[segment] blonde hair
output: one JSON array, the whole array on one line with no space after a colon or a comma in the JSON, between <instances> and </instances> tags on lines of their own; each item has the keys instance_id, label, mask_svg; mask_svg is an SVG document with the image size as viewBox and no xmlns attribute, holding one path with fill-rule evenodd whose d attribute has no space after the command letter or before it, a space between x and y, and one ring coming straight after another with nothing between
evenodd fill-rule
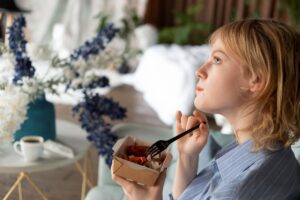
<instances>
[{"instance_id":1,"label":"blonde hair","mask_svg":"<svg viewBox=\"0 0 300 200\"><path fill-rule=\"evenodd\" d=\"M234 54L244 61L245 71L246 76L254 74L264 80L265 84L257 97L250 103L254 105L255 110L251 110L256 114L256 119L250 125L255 146L255 150L275 150L282 146L287 147L296 142L300 137L300 82L299 78L300 62L300 34L295 30L287 25L273 20L251 19L238 21L227 24L216 30L211 36L210 43L214 42L216 38L220 38L226 49Z\"/></svg>"}]
</instances>

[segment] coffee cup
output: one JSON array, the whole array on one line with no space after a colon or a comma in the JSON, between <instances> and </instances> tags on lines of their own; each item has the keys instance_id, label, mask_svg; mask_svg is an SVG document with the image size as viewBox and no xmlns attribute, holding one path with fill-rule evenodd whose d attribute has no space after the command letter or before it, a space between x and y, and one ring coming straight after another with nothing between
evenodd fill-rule
<instances>
[{"instance_id":1,"label":"coffee cup","mask_svg":"<svg viewBox=\"0 0 300 200\"><path fill-rule=\"evenodd\" d=\"M26 137L22 137L20 141L16 141L13 146L14 146L14 150L26 160L24 161L30 162L38 160L42 155L43 151L44 141L43 137L39 136L24 136Z\"/></svg>"}]
</instances>

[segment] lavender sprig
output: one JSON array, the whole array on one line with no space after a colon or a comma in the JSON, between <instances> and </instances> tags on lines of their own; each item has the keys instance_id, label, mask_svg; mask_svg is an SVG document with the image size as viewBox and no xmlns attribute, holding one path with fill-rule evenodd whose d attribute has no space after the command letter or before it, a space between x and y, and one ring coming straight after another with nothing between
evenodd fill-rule
<instances>
[{"instance_id":1,"label":"lavender sprig","mask_svg":"<svg viewBox=\"0 0 300 200\"><path fill-rule=\"evenodd\" d=\"M115 36L119 29L115 28L114 28L113 24L109 24L100 31L97 34L93 39L87 41L81 46L72 53L70 57L71 59L71 61L75 61L79 59L81 56L85 61L92 55L96 55L100 53L101 51L105 49L107 43L109 43Z\"/></svg>"},{"instance_id":2,"label":"lavender sprig","mask_svg":"<svg viewBox=\"0 0 300 200\"><path fill-rule=\"evenodd\" d=\"M99 76L101 77L94 78L93 81L89 82L87 85L79 84L76 89L83 89L83 93L84 92L88 93L93 91L93 90L97 88L102 88L107 87L111 84L109 84L109 79L105 76ZM69 85L68 84L67 89L72 87Z\"/></svg>"},{"instance_id":3,"label":"lavender sprig","mask_svg":"<svg viewBox=\"0 0 300 200\"><path fill-rule=\"evenodd\" d=\"M106 157L106 162L109 166L111 165L113 149L112 148L118 137L111 132L111 125L109 121L120 120L126 117L126 109L122 107L118 103L107 97L98 94L94 94L86 92L84 94L84 100L73 108L73 112L79 115L79 120L83 129L87 131L88 135L87 139L93 142L99 150L99 154Z\"/></svg>"},{"instance_id":4,"label":"lavender sprig","mask_svg":"<svg viewBox=\"0 0 300 200\"><path fill-rule=\"evenodd\" d=\"M73 107L73 111L74 115L78 115L81 126L88 134L87 139L94 143L99 150L99 154L106 157L106 163L111 166L112 156L112 148L118 137L111 132L111 126L110 122L123 119L125 116L126 110L110 98L94 93L94 89L101 88L109 86L109 79L105 76L101 77L97 77L87 84L79 83L74 85L76 88L73 87L72 83L73 79L68 81L66 90L71 88L75 89L81 89L83 91L84 97L83 101ZM105 49L107 45L115 36L119 30L115 28L111 23L97 33L97 35L92 39L87 41L72 53L69 59L58 60L57 64L62 66L69 67L69 69L73 71L76 78L83 75L82 73L78 73L75 63L81 59L88 64L90 56L99 54Z\"/></svg>"},{"instance_id":5,"label":"lavender sprig","mask_svg":"<svg viewBox=\"0 0 300 200\"><path fill-rule=\"evenodd\" d=\"M8 28L9 36L9 46L15 57L16 62L14 78L13 77L13 82L16 83L21 80L22 80L23 77L27 77L31 78L33 77L35 73L35 69L32 65L31 61L27 55L26 50L26 46L27 42L24 35L23 29L26 25L26 21L23 15L20 15L14 19L12 26Z\"/></svg>"},{"instance_id":6,"label":"lavender sprig","mask_svg":"<svg viewBox=\"0 0 300 200\"><path fill-rule=\"evenodd\" d=\"M86 87L86 88L91 90L97 88L97 87L101 87L101 88L109 86L109 79L105 76L101 76L103 77L100 77L97 79L89 83Z\"/></svg>"},{"instance_id":7,"label":"lavender sprig","mask_svg":"<svg viewBox=\"0 0 300 200\"><path fill-rule=\"evenodd\" d=\"M91 134L89 134L87 138L88 140L93 142L95 146L99 149L99 154L103 156L106 156L105 160L108 166L111 166L113 157L113 151L112 146L114 145L118 138L111 131L111 127L109 126L107 127L103 126L101 131L92 131Z\"/></svg>"},{"instance_id":8,"label":"lavender sprig","mask_svg":"<svg viewBox=\"0 0 300 200\"><path fill-rule=\"evenodd\" d=\"M93 90L97 88L103 88L109 86L109 80L106 76L102 76L95 79L86 85L78 85L79 89L83 89L84 96L84 100L75 106L73 108L73 113L78 115L81 126L88 134L87 139L93 143L99 150L99 154L105 158L107 165L111 166L113 152L112 148L118 138L111 130L111 126L110 122L116 120L120 120L126 117L126 109L122 107L118 103L107 97L98 94L94 94ZM82 57L86 62L90 55L101 53L99 52L105 48L105 44L111 41L114 36L115 36L117 29L114 29L112 25L110 25L105 28L90 42L86 42L86 44L82 46L71 55L71 62L75 61L81 57Z\"/></svg>"}]
</instances>

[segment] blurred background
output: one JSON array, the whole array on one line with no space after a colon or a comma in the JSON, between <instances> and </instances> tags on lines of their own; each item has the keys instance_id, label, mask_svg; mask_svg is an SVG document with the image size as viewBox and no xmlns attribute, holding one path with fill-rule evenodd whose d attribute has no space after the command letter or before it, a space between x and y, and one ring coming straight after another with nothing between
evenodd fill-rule
<instances>
[{"instance_id":1,"label":"blurred background","mask_svg":"<svg viewBox=\"0 0 300 200\"><path fill-rule=\"evenodd\" d=\"M193 100L196 81L194 71L206 60L209 50L206 44L209 34L219 27L231 21L247 18L272 18L283 22L300 29L300 1L296 0L13 0L0 0L0 40L6 42L6 28L11 24L13 16L23 13L27 21L26 36L31 54L36 56L36 62L49 59L54 52L62 57L68 57L72 50L91 37L108 23L113 23L122 30L119 40L114 41L117 47L122 46L121 54L123 59L116 64L102 67L110 72L109 76L112 82L112 86L105 94L112 97L127 109L127 118L123 121L171 129L173 125L176 111L181 110L188 115L193 109ZM49 196L49 199L80 199L81 178L74 167L70 166L47 173L36 173L31 176ZM57 97L46 96L55 104L57 118L79 123L72 115L73 100L63 96ZM221 116L209 116L211 127L226 134L231 134L231 129ZM0 198L6 192L16 176L12 174L0 174ZM25 199L38 199L31 193L32 189L24 186ZM96 148L93 152L95 172L98 165L98 158Z\"/></svg>"},{"instance_id":2,"label":"blurred background","mask_svg":"<svg viewBox=\"0 0 300 200\"><path fill-rule=\"evenodd\" d=\"M208 34L220 26L231 21L247 18L273 18L299 28L300 24L299 3L297 0L194 0L94 0L47 0L43 1L33 0L15 0L15 2L22 10L29 11L26 15L28 22L29 36L31 41L39 44L43 44L55 41L66 48L73 49L88 38L92 36L104 20L108 20L112 22L121 24L124 19L132 22L134 26L139 26L143 24L150 24L157 28L159 35L158 43L201 44L206 41ZM11 0L3 0L4 2Z\"/></svg>"}]
</instances>

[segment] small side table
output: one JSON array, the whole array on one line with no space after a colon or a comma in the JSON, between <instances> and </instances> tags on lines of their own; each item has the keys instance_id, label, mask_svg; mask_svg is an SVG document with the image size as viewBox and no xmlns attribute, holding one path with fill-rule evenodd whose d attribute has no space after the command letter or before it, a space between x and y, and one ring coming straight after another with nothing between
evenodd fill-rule
<instances>
[{"instance_id":1,"label":"small side table","mask_svg":"<svg viewBox=\"0 0 300 200\"><path fill-rule=\"evenodd\" d=\"M87 183L91 188L92 184L87 177L87 168L89 155L88 154L89 149L91 144L87 141L86 136L86 132L77 125L73 123L62 120L57 120L56 123L57 137L57 141L68 146L73 149L75 155L73 159L67 158L58 157L52 158L43 158L35 162L28 163L23 160L14 150L12 145L8 145L0 149L0 153L1 157L0 162L0 173L15 173L19 175L16 181L4 197L3 200L7 200L16 188L18 186L19 196L19 200L22 200L22 180L26 179L32 186L35 191L40 195L42 199L47 200L46 196L33 181L30 177L29 173L43 171L51 170L73 164L75 164L78 170L82 176L82 184L81 199L84 199ZM81 166L79 162L83 158L83 163Z\"/></svg>"}]
</instances>

